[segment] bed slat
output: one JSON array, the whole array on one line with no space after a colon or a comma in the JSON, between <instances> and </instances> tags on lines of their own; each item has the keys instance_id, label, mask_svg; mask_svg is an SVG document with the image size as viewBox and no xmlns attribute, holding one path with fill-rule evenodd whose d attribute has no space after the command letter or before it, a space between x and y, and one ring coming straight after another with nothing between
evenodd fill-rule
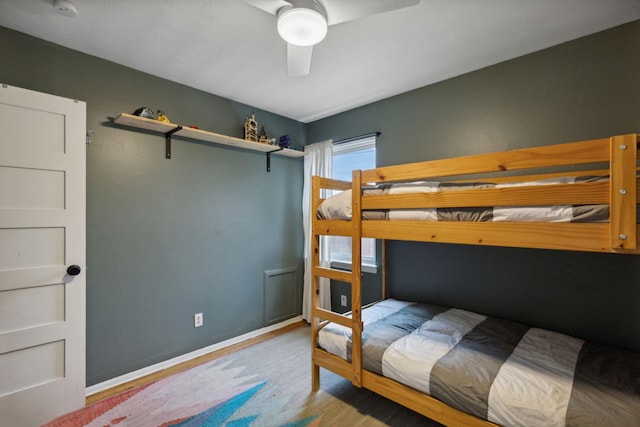
<instances>
[{"instance_id":1,"label":"bed slat","mask_svg":"<svg viewBox=\"0 0 640 427\"><path fill-rule=\"evenodd\" d=\"M505 188L495 188L432 192L434 193L373 195L361 197L363 209L391 209L399 207L416 209L423 208L505 206L537 206L567 204L609 204L609 182L585 182L581 183Z\"/></svg>"},{"instance_id":2,"label":"bed slat","mask_svg":"<svg viewBox=\"0 0 640 427\"><path fill-rule=\"evenodd\" d=\"M605 162L609 161L609 138L547 146L537 147L494 153L473 155L462 157L413 163L402 165L384 167L363 171L362 178L363 182L386 182L419 180L436 177L442 177L518 170Z\"/></svg>"},{"instance_id":3,"label":"bed slat","mask_svg":"<svg viewBox=\"0 0 640 427\"><path fill-rule=\"evenodd\" d=\"M503 222L498 223L454 222L398 221L385 221L369 220L363 222L363 237L372 237L391 240L402 240L441 243L449 243L549 249L596 252L611 252L638 253L638 249L622 250L610 247L610 238L609 225L605 223L598 224L588 223L525 223Z\"/></svg>"}]
</instances>

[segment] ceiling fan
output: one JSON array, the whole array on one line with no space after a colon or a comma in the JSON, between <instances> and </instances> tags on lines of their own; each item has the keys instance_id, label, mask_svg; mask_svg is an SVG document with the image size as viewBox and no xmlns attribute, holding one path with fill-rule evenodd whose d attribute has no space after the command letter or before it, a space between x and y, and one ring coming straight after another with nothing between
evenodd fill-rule
<instances>
[{"instance_id":1,"label":"ceiling fan","mask_svg":"<svg viewBox=\"0 0 640 427\"><path fill-rule=\"evenodd\" d=\"M287 43L287 76L296 77L309 75L313 46L323 40L326 35L328 26L351 21L368 16L417 5L421 0L245 0L245 2L277 17L277 28L280 35Z\"/></svg>"}]
</instances>

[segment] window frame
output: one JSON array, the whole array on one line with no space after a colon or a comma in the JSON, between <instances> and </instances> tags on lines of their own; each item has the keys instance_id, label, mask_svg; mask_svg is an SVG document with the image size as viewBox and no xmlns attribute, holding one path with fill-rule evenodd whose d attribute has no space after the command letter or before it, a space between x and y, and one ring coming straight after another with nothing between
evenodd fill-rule
<instances>
[{"instance_id":1,"label":"window frame","mask_svg":"<svg viewBox=\"0 0 640 427\"><path fill-rule=\"evenodd\" d=\"M345 154L374 149L374 163L371 168L376 167L375 153L378 133L368 134L334 142L333 150L334 164L334 174L335 172L335 161L336 155L345 155ZM361 238L364 240L373 240L373 256L362 256L361 261L361 268L363 272L373 273L377 273L379 265L378 260L377 239L371 238ZM350 271L352 267L352 257L350 252L347 256L344 252L336 254L331 250L331 267ZM331 240L336 237L330 237Z\"/></svg>"}]
</instances>

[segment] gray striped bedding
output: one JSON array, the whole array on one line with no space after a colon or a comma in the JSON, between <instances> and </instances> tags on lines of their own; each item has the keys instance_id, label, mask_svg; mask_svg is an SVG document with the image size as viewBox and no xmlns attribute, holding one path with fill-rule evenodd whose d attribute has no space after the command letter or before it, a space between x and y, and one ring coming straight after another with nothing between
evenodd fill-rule
<instances>
[{"instance_id":1,"label":"gray striped bedding","mask_svg":"<svg viewBox=\"0 0 640 427\"><path fill-rule=\"evenodd\" d=\"M599 345L565 335L463 310L388 299L363 310L363 368L405 384L472 415L504 426L640 426L640 354ZM330 324L321 330L318 343L320 347L347 360L351 360L350 330L339 325Z\"/></svg>"},{"instance_id":2,"label":"gray striped bedding","mask_svg":"<svg viewBox=\"0 0 640 427\"><path fill-rule=\"evenodd\" d=\"M363 219L416 220L439 221L460 221L489 222L510 221L525 222L529 221L548 222L607 222L609 217L609 205L576 205L510 207L506 206L466 208L399 209L379 211L363 211ZM535 181L499 184L489 183L457 183L419 182L385 185L373 188L365 188L363 195L422 193L431 193L441 191L452 191L464 189L503 188L521 186L534 186L603 181L608 180L608 176L581 176L577 177L566 177ZM319 207L316 214L318 219L336 219L351 220L351 190L346 190L328 198Z\"/></svg>"}]
</instances>

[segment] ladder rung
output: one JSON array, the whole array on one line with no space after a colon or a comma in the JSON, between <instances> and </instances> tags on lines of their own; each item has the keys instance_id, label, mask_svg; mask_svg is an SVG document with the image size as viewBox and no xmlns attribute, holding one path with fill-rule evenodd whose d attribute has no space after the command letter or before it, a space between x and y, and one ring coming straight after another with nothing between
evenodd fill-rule
<instances>
[{"instance_id":1,"label":"ladder rung","mask_svg":"<svg viewBox=\"0 0 640 427\"><path fill-rule=\"evenodd\" d=\"M326 277L331 279L349 283L352 283L352 276L351 272L347 272L340 270L333 269L321 267L313 267L312 274L316 276Z\"/></svg>"},{"instance_id":2,"label":"ladder rung","mask_svg":"<svg viewBox=\"0 0 640 427\"><path fill-rule=\"evenodd\" d=\"M317 307L312 308L312 314L313 316L333 322L349 328L352 328L353 323L352 319L343 315Z\"/></svg>"}]
</instances>

